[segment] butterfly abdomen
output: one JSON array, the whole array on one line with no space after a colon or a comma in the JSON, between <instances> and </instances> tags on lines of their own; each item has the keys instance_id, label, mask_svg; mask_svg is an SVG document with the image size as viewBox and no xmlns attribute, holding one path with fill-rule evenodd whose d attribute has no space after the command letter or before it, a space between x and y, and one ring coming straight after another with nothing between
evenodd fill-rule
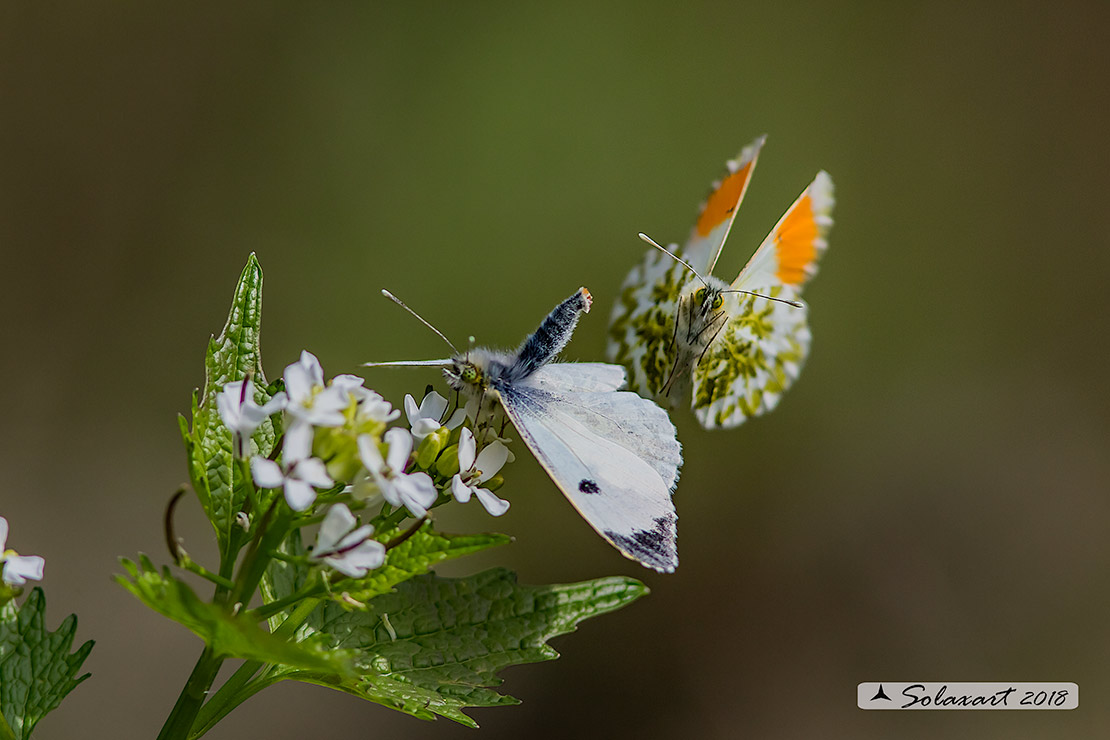
<instances>
[{"instance_id":1,"label":"butterfly abdomen","mask_svg":"<svg viewBox=\"0 0 1110 740\"><path fill-rule=\"evenodd\" d=\"M509 382L516 382L528 376L536 370L551 361L568 343L576 326L580 314L588 312L592 303L592 298L588 290L583 287L552 310L533 334L526 339L518 352L516 362L505 371L504 378Z\"/></svg>"}]
</instances>

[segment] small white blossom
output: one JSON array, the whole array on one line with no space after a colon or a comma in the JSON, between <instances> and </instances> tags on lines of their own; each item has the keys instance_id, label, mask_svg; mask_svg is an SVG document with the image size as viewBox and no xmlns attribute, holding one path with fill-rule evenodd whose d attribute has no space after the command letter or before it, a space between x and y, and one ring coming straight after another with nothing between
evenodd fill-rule
<instances>
[{"instance_id":1,"label":"small white blossom","mask_svg":"<svg viewBox=\"0 0 1110 740\"><path fill-rule=\"evenodd\" d=\"M498 442L506 448L507 454L507 463L515 462L515 456L509 446L512 442L511 438L504 437L500 436L493 426L482 426L475 437L476 444L483 447L492 443Z\"/></svg>"},{"instance_id":2,"label":"small white blossom","mask_svg":"<svg viewBox=\"0 0 1110 740\"><path fill-rule=\"evenodd\" d=\"M4 583L15 586L22 586L28 580L42 580L44 572L44 559L39 556L20 556L13 550L5 550L9 526L7 520L0 515L0 563L2 567L0 574L0 579Z\"/></svg>"},{"instance_id":3,"label":"small white blossom","mask_svg":"<svg viewBox=\"0 0 1110 740\"><path fill-rule=\"evenodd\" d=\"M476 445L474 436L469 428L462 428L458 447L458 453L460 472L453 477L451 484L452 495L461 503L467 503L473 493L491 516L500 516L509 509L510 504L480 485L498 473L508 459L509 451L500 441L495 441L484 447L480 454L476 454Z\"/></svg>"},{"instance_id":4,"label":"small white blossom","mask_svg":"<svg viewBox=\"0 0 1110 740\"><path fill-rule=\"evenodd\" d=\"M395 427L385 432L384 439L388 446L387 456L383 458L375 440L371 435L361 435L357 440L360 458L385 500L394 507L404 506L415 517L423 517L438 497L438 493L430 476L423 472L408 474L404 473L413 445L413 439L409 433L400 428Z\"/></svg>"},{"instance_id":5,"label":"small white blossom","mask_svg":"<svg viewBox=\"0 0 1110 740\"><path fill-rule=\"evenodd\" d=\"M356 422L370 421L374 422L387 423L397 419L400 415L400 410L395 408L378 393L365 388L365 392L360 399L356 411Z\"/></svg>"},{"instance_id":6,"label":"small white blossom","mask_svg":"<svg viewBox=\"0 0 1110 740\"><path fill-rule=\"evenodd\" d=\"M316 499L316 488L331 487L335 483L327 473L325 465L321 459L310 457L314 428L306 423L295 423L286 433L283 445L283 459L284 467L271 460L257 456L251 459L250 466L255 483L260 487L274 489L282 487L287 504L295 511L305 511Z\"/></svg>"},{"instance_id":7,"label":"small white blossom","mask_svg":"<svg viewBox=\"0 0 1110 740\"><path fill-rule=\"evenodd\" d=\"M284 392L277 393L265 405L259 406L255 400L255 385L252 379L248 379L227 383L216 397L217 410L223 423L232 432L236 457L246 458L249 447L249 440L259 425L271 415L284 408L288 399Z\"/></svg>"},{"instance_id":8,"label":"small white blossom","mask_svg":"<svg viewBox=\"0 0 1110 740\"><path fill-rule=\"evenodd\" d=\"M386 550L383 544L371 538L373 534L373 527L367 525L354 529L357 521L345 504L340 503L332 506L328 511L317 535L316 544L309 559L316 561L320 561L349 577L360 578L383 564Z\"/></svg>"},{"instance_id":9,"label":"small white blossom","mask_svg":"<svg viewBox=\"0 0 1110 740\"><path fill-rule=\"evenodd\" d=\"M406 394L404 401L406 416L410 424L412 436L419 442L430 434L442 427L452 430L462 424L466 417L466 409L458 409L445 424L440 422L448 406L448 400L434 391L430 391L423 399L418 407L412 395Z\"/></svg>"},{"instance_id":10,"label":"small white blossom","mask_svg":"<svg viewBox=\"0 0 1110 740\"><path fill-rule=\"evenodd\" d=\"M307 351L302 351L299 361L286 367L283 375L288 396L286 410L294 419L294 423L306 423L318 426L334 427L344 424L343 412L349 405L353 388L361 387L362 379L355 376L340 376L330 386L325 386L322 368L317 358ZM357 379L357 385L352 384L351 378Z\"/></svg>"}]
</instances>

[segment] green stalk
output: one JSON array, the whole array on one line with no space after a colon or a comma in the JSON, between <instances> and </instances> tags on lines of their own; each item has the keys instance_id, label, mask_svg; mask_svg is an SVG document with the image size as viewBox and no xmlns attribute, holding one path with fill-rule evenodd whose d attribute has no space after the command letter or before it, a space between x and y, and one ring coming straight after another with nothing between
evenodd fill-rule
<instances>
[{"instance_id":1,"label":"green stalk","mask_svg":"<svg viewBox=\"0 0 1110 740\"><path fill-rule=\"evenodd\" d=\"M196 719L194 731L188 736L190 740L200 738L225 716L238 706L270 683L265 681L257 681L252 684L251 680L264 664L259 661L246 661L220 688L203 707ZM293 610L289 616L273 634L278 637L289 638L304 622L321 602L321 598L306 598Z\"/></svg>"},{"instance_id":2,"label":"green stalk","mask_svg":"<svg viewBox=\"0 0 1110 740\"><path fill-rule=\"evenodd\" d=\"M2 714L0 714L0 740L16 740L14 733L4 718Z\"/></svg>"},{"instance_id":3,"label":"green stalk","mask_svg":"<svg viewBox=\"0 0 1110 740\"><path fill-rule=\"evenodd\" d=\"M214 654L210 648L206 647L200 657L156 740L186 740L199 711L224 659Z\"/></svg>"}]
</instances>

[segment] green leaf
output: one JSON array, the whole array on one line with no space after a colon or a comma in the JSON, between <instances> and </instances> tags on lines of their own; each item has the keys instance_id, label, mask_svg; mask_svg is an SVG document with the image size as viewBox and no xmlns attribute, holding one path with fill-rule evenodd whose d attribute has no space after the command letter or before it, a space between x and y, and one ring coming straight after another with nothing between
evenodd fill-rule
<instances>
[{"instance_id":1,"label":"green leaf","mask_svg":"<svg viewBox=\"0 0 1110 740\"><path fill-rule=\"evenodd\" d=\"M27 738L39 720L58 706L64 697L90 674L76 675L93 645L92 641L86 642L73 653L69 652L76 632L77 620L75 615L68 616L54 632L46 631L44 625L45 600L42 588L34 588L20 608L10 601L0 608L0 713L16 740Z\"/></svg>"},{"instance_id":2,"label":"green leaf","mask_svg":"<svg viewBox=\"0 0 1110 740\"><path fill-rule=\"evenodd\" d=\"M581 620L619 609L647 593L647 587L632 578L612 577L566 585L524 586L517 584L515 574L505 569L493 569L466 578L450 579L428 574L399 583L395 592L375 597L364 611L348 611L335 603L323 604L317 635L325 635L327 647L356 651L360 676L351 678L295 669L270 672L266 681L293 679L332 687L428 720L439 715L475 728L477 723L462 712L462 708L516 704L517 700L490 690L502 682L496 673L507 666L553 659L559 654L545 642L552 637L573 631Z\"/></svg>"},{"instance_id":3,"label":"green leaf","mask_svg":"<svg viewBox=\"0 0 1110 740\"><path fill-rule=\"evenodd\" d=\"M433 565L446 560L464 556L493 547L510 543L513 539L507 535L492 533L461 535L438 533L429 522L405 541L389 550L384 565L364 578L352 581L345 581L337 587L357 601L366 602L377 596L388 593L397 585L415 576L426 573ZM396 531L379 538L387 544L402 533Z\"/></svg>"},{"instance_id":4,"label":"green leaf","mask_svg":"<svg viewBox=\"0 0 1110 740\"><path fill-rule=\"evenodd\" d=\"M225 605L203 602L188 585L172 576L168 567L159 572L146 556L141 556L138 564L126 559L120 560L130 577L116 576L117 581L151 609L183 625L202 638L217 655L298 667L305 670L326 671L348 676L352 670L351 653L335 650L320 638L311 638L298 643L286 641L258 627L254 621L241 615L231 613Z\"/></svg>"},{"instance_id":5,"label":"green leaf","mask_svg":"<svg viewBox=\"0 0 1110 740\"><path fill-rule=\"evenodd\" d=\"M263 274L255 255L251 254L237 284L227 321L220 335L210 340L205 360L206 377L204 391L199 401L194 400L192 429L184 434L192 480L203 507L217 533L222 557L229 559L238 539L234 517L242 508L246 495L246 484L234 463L231 432L221 422L216 407L216 394L227 383L253 376L257 390L255 400L261 404L270 399L261 363L260 338ZM261 454L268 455L273 448L276 433L271 420L265 420L252 437Z\"/></svg>"},{"instance_id":6,"label":"green leaf","mask_svg":"<svg viewBox=\"0 0 1110 740\"><path fill-rule=\"evenodd\" d=\"M389 592L397 585L417 575L424 574L437 563L475 553L493 547L510 543L513 539L507 535L495 533L459 535L441 533L434 530L432 523L428 522L418 531L396 546L388 550L384 564L364 578L337 582L330 595L348 608L352 607L349 598L364 603L375 597ZM263 586L263 598L269 602L292 595L304 586L307 581L310 568L306 563L275 560L270 565ZM299 531L294 531L283 544L281 550L284 554L294 557L303 557L306 552ZM402 535L400 529L384 534L379 540L386 543ZM307 623L311 628L318 628L321 611L317 610ZM271 629L276 629L283 619L280 614L270 620Z\"/></svg>"}]
</instances>

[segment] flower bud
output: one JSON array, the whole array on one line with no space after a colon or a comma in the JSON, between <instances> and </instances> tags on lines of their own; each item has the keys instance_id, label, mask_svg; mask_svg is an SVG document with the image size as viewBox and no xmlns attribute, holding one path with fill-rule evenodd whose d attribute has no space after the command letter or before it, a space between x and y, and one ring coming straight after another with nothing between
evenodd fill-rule
<instances>
[{"instance_id":1,"label":"flower bud","mask_svg":"<svg viewBox=\"0 0 1110 740\"><path fill-rule=\"evenodd\" d=\"M422 440L417 450L415 459L418 466L423 469L430 469L443 449L446 445L449 434L449 430L441 426L440 428L429 434Z\"/></svg>"},{"instance_id":2,"label":"flower bud","mask_svg":"<svg viewBox=\"0 0 1110 740\"><path fill-rule=\"evenodd\" d=\"M454 444L447 448L440 457L436 464L436 472L444 478L450 478L460 471L458 456L458 445Z\"/></svg>"},{"instance_id":3,"label":"flower bud","mask_svg":"<svg viewBox=\"0 0 1110 740\"><path fill-rule=\"evenodd\" d=\"M481 485L492 492L497 490L502 487L504 483L504 477L499 473L481 484Z\"/></svg>"}]
</instances>

